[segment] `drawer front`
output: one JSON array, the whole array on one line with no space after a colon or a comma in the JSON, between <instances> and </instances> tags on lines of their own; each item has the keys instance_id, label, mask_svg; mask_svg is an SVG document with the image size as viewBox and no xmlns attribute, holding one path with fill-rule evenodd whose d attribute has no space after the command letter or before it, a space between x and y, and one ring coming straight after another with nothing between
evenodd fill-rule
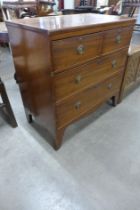
<instances>
[{"instance_id":1,"label":"drawer front","mask_svg":"<svg viewBox=\"0 0 140 210\"><path fill-rule=\"evenodd\" d=\"M115 53L110 56L105 56L101 58L95 60L79 67L73 69L59 74L54 78L55 88L56 100L58 101L66 97L75 92L98 83L104 80L117 72L122 70L125 64L127 52L128 50L126 49L120 52L116 53Z\"/></svg>"},{"instance_id":2,"label":"drawer front","mask_svg":"<svg viewBox=\"0 0 140 210\"><path fill-rule=\"evenodd\" d=\"M102 53L104 54L109 53L113 51L124 47L129 45L132 34L132 27L124 27L126 28L115 29L108 31L105 33L104 38Z\"/></svg>"},{"instance_id":3,"label":"drawer front","mask_svg":"<svg viewBox=\"0 0 140 210\"><path fill-rule=\"evenodd\" d=\"M121 73L116 76L107 80L100 84L86 90L81 93L69 98L70 99L66 100L61 104L56 106L57 121L57 125L58 127L62 127L70 123L74 120L81 116L83 114L84 114L92 109L102 102L106 100L112 96L119 91L122 80L122 75Z\"/></svg>"},{"instance_id":4,"label":"drawer front","mask_svg":"<svg viewBox=\"0 0 140 210\"><path fill-rule=\"evenodd\" d=\"M102 33L97 33L95 34L87 35L79 37L74 37L61 40L55 41L52 42L52 50L54 65L54 71L61 71L72 66L82 63L91 59L99 55L101 50L102 42Z\"/></svg>"}]
</instances>

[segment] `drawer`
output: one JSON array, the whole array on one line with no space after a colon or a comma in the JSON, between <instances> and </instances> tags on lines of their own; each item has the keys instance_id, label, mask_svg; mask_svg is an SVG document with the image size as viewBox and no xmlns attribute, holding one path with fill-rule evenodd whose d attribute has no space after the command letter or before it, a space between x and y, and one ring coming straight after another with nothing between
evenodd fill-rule
<instances>
[{"instance_id":1,"label":"drawer","mask_svg":"<svg viewBox=\"0 0 140 210\"><path fill-rule=\"evenodd\" d=\"M129 45L132 34L132 32L133 28L131 27L123 27L125 28L118 29L114 29L106 32L104 36L104 39L102 53L104 54L109 53L113 51L124 47Z\"/></svg>"},{"instance_id":2,"label":"drawer","mask_svg":"<svg viewBox=\"0 0 140 210\"><path fill-rule=\"evenodd\" d=\"M56 100L58 101L80 90L98 83L104 80L117 72L122 70L124 65L125 65L126 57L128 49L123 50L123 51L115 53L110 56L105 56L101 58L97 59L86 64L65 72L57 74L54 78L55 90Z\"/></svg>"},{"instance_id":3,"label":"drawer","mask_svg":"<svg viewBox=\"0 0 140 210\"><path fill-rule=\"evenodd\" d=\"M61 40L55 41L52 42L52 52L54 64L54 71L61 71L72 66L82 63L91 59L99 55L101 50L102 42L102 33L96 33L94 34L77 37L74 37Z\"/></svg>"},{"instance_id":4,"label":"drawer","mask_svg":"<svg viewBox=\"0 0 140 210\"><path fill-rule=\"evenodd\" d=\"M103 102L108 99L114 95L119 91L122 80L122 74L120 73L121 74L116 74L118 75L107 80L102 83L91 88L87 89L79 94L77 94L74 96L64 101L60 105L56 105L57 125L59 128L64 126L70 123L82 115L91 110L99 104Z\"/></svg>"}]
</instances>

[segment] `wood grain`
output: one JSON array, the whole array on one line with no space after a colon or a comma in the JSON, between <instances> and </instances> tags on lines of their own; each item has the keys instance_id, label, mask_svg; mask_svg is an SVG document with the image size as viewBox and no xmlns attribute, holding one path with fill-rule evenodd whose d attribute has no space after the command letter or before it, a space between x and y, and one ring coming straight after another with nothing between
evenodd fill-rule
<instances>
[{"instance_id":1,"label":"wood grain","mask_svg":"<svg viewBox=\"0 0 140 210\"><path fill-rule=\"evenodd\" d=\"M125 46L129 46L130 40L132 35L132 31L133 29L131 25L130 27L120 28L119 28L115 30L114 29L109 31L106 31L104 35L104 40L102 52L104 54L111 52L119 48L121 48Z\"/></svg>"},{"instance_id":2,"label":"wood grain","mask_svg":"<svg viewBox=\"0 0 140 210\"><path fill-rule=\"evenodd\" d=\"M99 84L87 89L84 91L74 96L70 97L62 103L56 107L57 113L57 126L61 128L61 127L65 127L68 124L74 121L77 117L82 116L83 113L87 112L95 106L101 103L101 101L105 101L107 99L117 94L115 93L120 91L119 90L121 85L122 77L123 74L121 72L120 74L116 76L106 80L104 82L100 83Z\"/></svg>"},{"instance_id":3,"label":"wood grain","mask_svg":"<svg viewBox=\"0 0 140 210\"><path fill-rule=\"evenodd\" d=\"M82 91L88 87L97 84L103 80L115 74L123 69L124 69L126 58L126 54L128 49L127 48L111 55L101 57L83 65L81 65L75 68L69 70L62 73L57 74L54 78L55 87L56 99L58 102L69 96L74 94L77 92Z\"/></svg>"},{"instance_id":4,"label":"wood grain","mask_svg":"<svg viewBox=\"0 0 140 210\"><path fill-rule=\"evenodd\" d=\"M54 63L54 70L57 71L62 71L65 69L74 65L79 65L77 64L83 63L100 55L101 51L102 43L102 33L97 33L89 35L74 37L56 41L53 41L52 46L52 51ZM81 48L81 52L80 50Z\"/></svg>"}]
</instances>

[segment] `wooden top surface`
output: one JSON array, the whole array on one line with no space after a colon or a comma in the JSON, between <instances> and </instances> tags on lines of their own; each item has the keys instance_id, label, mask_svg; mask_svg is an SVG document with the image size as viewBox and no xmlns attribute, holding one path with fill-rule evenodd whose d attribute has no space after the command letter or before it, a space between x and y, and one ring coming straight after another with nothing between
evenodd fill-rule
<instances>
[{"instance_id":1,"label":"wooden top surface","mask_svg":"<svg viewBox=\"0 0 140 210\"><path fill-rule=\"evenodd\" d=\"M55 32L69 30L79 29L87 27L95 27L101 25L101 26L110 25L108 24L114 25L118 23L123 23L127 22L127 24L133 25L135 21L135 19L131 18L126 18L118 16L107 15L97 14L93 14L89 13L88 14L84 14L64 15L60 16L44 17L35 18L25 19L19 19L10 21L6 21L7 25L17 25L23 28L28 28L38 30L44 30L50 32Z\"/></svg>"}]
</instances>

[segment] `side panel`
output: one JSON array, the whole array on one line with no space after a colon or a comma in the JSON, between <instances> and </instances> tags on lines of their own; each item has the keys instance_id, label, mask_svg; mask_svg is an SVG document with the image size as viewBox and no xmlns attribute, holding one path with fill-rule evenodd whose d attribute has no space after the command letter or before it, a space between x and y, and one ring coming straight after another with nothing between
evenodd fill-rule
<instances>
[{"instance_id":1,"label":"side panel","mask_svg":"<svg viewBox=\"0 0 140 210\"><path fill-rule=\"evenodd\" d=\"M8 30L10 38L11 47L15 66L17 81L19 84L20 90L25 108L26 114L32 114L39 122L39 124L43 125L50 130L50 129L54 128L54 119L53 112L54 114L52 103L52 96L51 89L52 83L50 75L51 67L51 63L50 46L48 34L44 32L37 32L24 29L16 27L8 26Z\"/></svg>"}]
</instances>

